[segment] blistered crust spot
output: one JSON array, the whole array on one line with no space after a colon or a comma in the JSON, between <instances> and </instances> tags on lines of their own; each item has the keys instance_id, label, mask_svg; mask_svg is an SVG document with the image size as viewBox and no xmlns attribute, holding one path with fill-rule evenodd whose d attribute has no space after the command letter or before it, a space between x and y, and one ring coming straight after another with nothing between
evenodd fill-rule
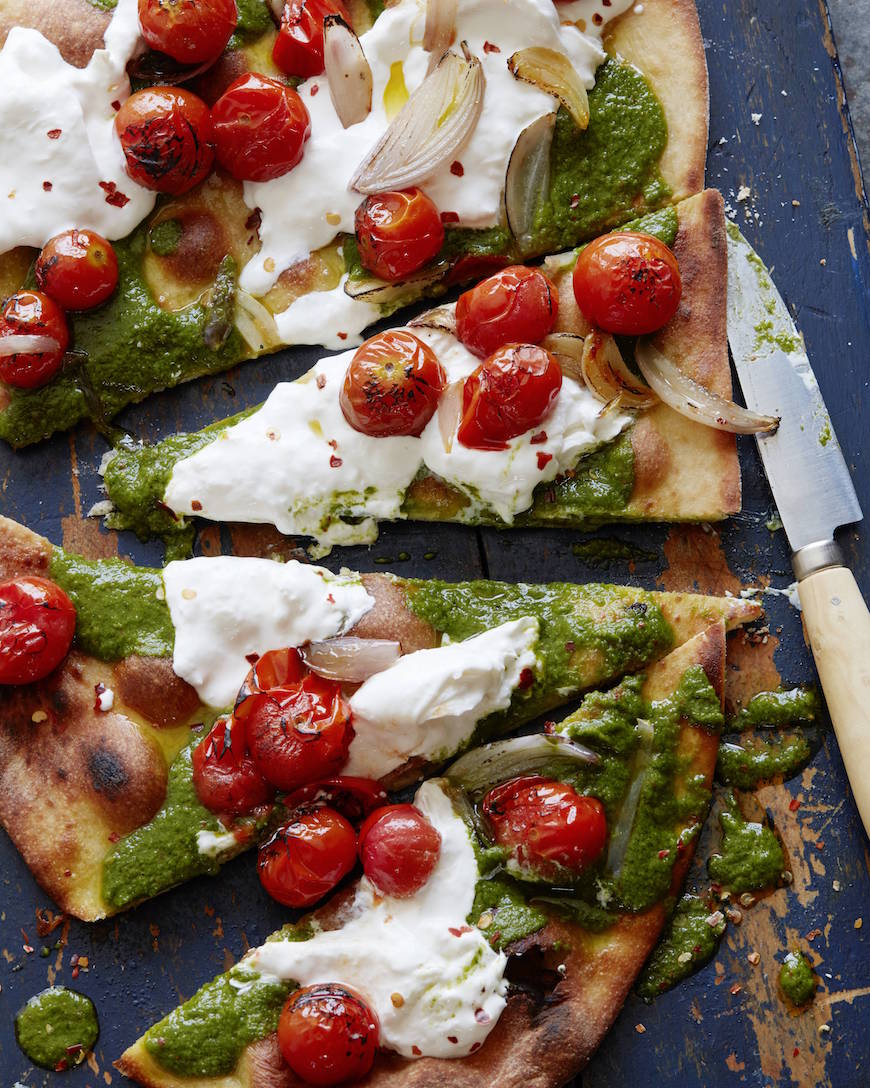
<instances>
[{"instance_id":1,"label":"blistered crust spot","mask_svg":"<svg viewBox=\"0 0 870 1088\"><path fill-rule=\"evenodd\" d=\"M199 697L192 686L176 675L169 659L137 656L130 656L115 664L113 672L113 690L122 703L154 725L161 728L172 727L186 722L200 705Z\"/></svg>"}]
</instances>

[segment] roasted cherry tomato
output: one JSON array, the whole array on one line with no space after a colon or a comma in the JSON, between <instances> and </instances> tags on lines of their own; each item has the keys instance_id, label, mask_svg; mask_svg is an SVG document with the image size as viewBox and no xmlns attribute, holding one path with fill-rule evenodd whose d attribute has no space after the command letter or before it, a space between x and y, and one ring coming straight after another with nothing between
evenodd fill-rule
<instances>
[{"instance_id":1,"label":"roasted cherry tomato","mask_svg":"<svg viewBox=\"0 0 870 1088\"><path fill-rule=\"evenodd\" d=\"M283 802L286 808L291 811L304 806L329 806L337 811L354 825L359 824L374 810L388 804L388 795L379 782L371 779L351 776L336 776L308 784L286 796Z\"/></svg>"},{"instance_id":2,"label":"roasted cherry tomato","mask_svg":"<svg viewBox=\"0 0 870 1088\"><path fill-rule=\"evenodd\" d=\"M257 769L247 749L244 725L229 718L220 718L192 753L193 783L200 802L212 812L240 815L247 813L256 807L272 800L275 790L265 780Z\"/></svg>"},{"instance_id":3,"label":"roasted cherry tomato","mask_svg":"<svg viewBox=\"0 0 870 1088\"><path fill-rule=\"evenodd\" d=\"M445 372L431 348L412 333L402 330L391 330L370 337L356 352L348 367L340 396L341 408L347 422L357 431L374 437L397 436L419 436L437 408L438 398L446 383Z\"/></svg>"},{"instance_id":4,"label":"roasted cherry tomato","mask_svg":"<svg viewBox=\"0 0 870 1088\"><path fill-rule=\"evenodd\" d=\"M346 760L353 732L350 722L350 708L342 697L340 684L307 672L301 662L287 673L287 678L268 690L257 689L249 676L232 713L237 721L244 722L248 747L257 768L265 779L280 790L290 791L335 773ZM297 651L288 651L287 661L293 663ZM252 672L261 683L264 676L256 668Z\"/></svg>"},{"instance_id":5,"label":"roasted cherry tomato","mask_svg":"<svg viewBox=\"0 0 870 1088\"><path fill-rule=\"evenodd\" d=\"M300 908L311 906L331 891L353 868L356 862L357 836L351 824L333 808L317 806L299 810L260 848L258 856L258 872L264 888L276 900L289 907Z\"/></svg>"},{"instance_id":6,"label":"roasted cherry tomato","mask_svg":"<svg viewBox=\"0 0 870 1088\"><path fill-rule=\"evenodd\" d=\"M320 983L296 991L290 995L280 1015L277 1032L279 1048L291 1071L304 1082L318 1086L330 1086L361 1080L372 1068L379 1041L379 1024L375 1013L359 995L343 985Z\"/></svg>"},{"instance_id":7,"label":"roasted cherry tomato","mask_svg":"<svg viewBox=\"0 0 870 1088\"><path fill-rule=\"evenodd\" d=\"M558 294L554 284L539 270L522 266L511 266L492 275L461 295L456 306L457 336L474 355L484 358L508 343L537 343L552 331L558 314Z\"/></svg>"},{"instance_id":8,"label":"roasted cherry tomato","mask_svg":"<svg viewBox=\"0 0 870 1088\"><path fill-rule=\"evenodd\" d=\"M425 264L438 253L444 242L445 232L437 207L421 189L415 188L378 194L367 197L355 212L355 230L360 258L364 267L378 277L391 282L401 281Z\"/></svg>"},{"instance_id":9,"label":"roasted cherry tomato","mask_svg":"<svg viewBox=\"0 0 870 1088\"><path fill-rule=\"evenodd\" d=\"M215 60L223 51L236 26L237 12L235 0L138 0L139 21L142 35L148 46L165 54L182 63L199 64Z\"/></svg>"},{"instance_id":10,"label":"roasted cherry tomato","mask_svg":"<svg viewBox=\"0 0 870 1088\"><path fill-rule=\"evenodd\" d=\"M235 179L246 181L269 181L287 172L301 161L305 142L310 134L310 119L306 107L295 90L276 80L254 73L248 73L235 80L213 106L212 115L218 161Z\"/></svg>"},{"instance_id":11,"label":"roasted cherry tomato","mask_svg":"<svg viewBox=\"0 0 870 1088\"><path fill-rule=\"evenodd\" d=\"M464 383L462 413L457 435L459 442L470 448L495 450L507 448L507 440L522 434L541 423L550 412L561 388L562 378L561 369L552 355L544 349L533 345L509 344L498 350L480 364Z\"/></svg>"},{"instance_id":12,"label":"roasted cherry tomato","mask_svg":"<svg viewBox=\"0 0 870 1088\"><path fill-rule=\"evenodd\" d=\"M272 58L276 66L287 75L308 78L324 72L324 21L327 15L336 14L351 26L352 20L342 0L288 0L284 5L278 34L273 47Z\"/></svg>"},{"instance_id":13,"label":"roasted cherry tomato","mask_svg":"<svg viewBox=\"0 0 870 1088\"><path fill-rule=\"evenodd\" d=\"M181 87L157 86L141 90L133 94L124 102L115 118L115 126L125 155L127 172L133 180L146 188L174 195L185 193L201 182L211 170L214 157L212 123L208 106L197 96Z\"/></svg>"},{"instance_id":14,"label":"roasted cherry tomato","mask_svg":"<svg viewBox=\"0 0 870 1088\"><path fill-rule=\"evenodd\" d=\"M557 877L561 869L577 875L598 859L606 843L607 825L603 805L596 798L578 794L570 785L538 776L516 778L493 789L484 797L482 808L497 844L511 849L513 857L518 864L546 877Z\"/></svg>"},{"instance_id":15,"label":"roasted cherry tomato","mask_svg":"<svg viewBox=\"0 0 870 1088\"><path fill-rule=\"evenodd\" d=\"M675 315L680 300L682 287L678 262L673 252L661 241L650 235L637 232L623 232L602 236L585 247L579 257L573 273L573 290L578 305L588 320L603 330L618 335L644 335L660 329Z\"/></svg>"},{"instance_id":16,"label":"roasted cherry tomato","mask_svg":"<svg viewBox=\"0 0 870 1088\"><path fill-rule=\"evenodd\" d=\"M54 583L36 576L27 576L0 583L0 684L24 684L43 679L59 665L69 650L76 628L76 609L67 594Z\"/></svg>"},{"instance_id":17,"label":"roasted cherry tomato","mask_svg":"<svg viewBox=\"0 0 870 1088\"><path fill-rule=\"evenodd\" d=\"M20 388L34 388L45 384L60 369L69 340L67 323L63 312L54 300L42 292L23 290L9 297L0 314L0 378L8 384ZM42 351L30 351L19 341L11 341L4 352L3 338L24 336L47 338L56 342L57 347ZM7 353L14 344L23 350Z\"/></svg>"},{"instance_id":18,"label":"roasted cherry tomato","mask_svg":"<svg viewBox=\"0 0 870 1088\"><path fill-rule=\"evenodd\" d=\"M376 810L370 814L360 829L359 852L365 874L381 894L403 898L413 895L425 885L435 868L440 855L441 835L418 808L410 804L395 804Z\"/></svg>"},{"instance_id":19,"label":"roasted cherry tomato","mask_svg":"<svg viewBox=\"0 0 870 1088\"><path fill-rule=\"evenodd\" d=\"M86 310L100 305L112 295L118 283L118 264L115 252L110 242L95 232L87 229L71 229L50 239L43 248L35 264L35 275L38 287L66 310Z\"/></svg>"}]
</instances>

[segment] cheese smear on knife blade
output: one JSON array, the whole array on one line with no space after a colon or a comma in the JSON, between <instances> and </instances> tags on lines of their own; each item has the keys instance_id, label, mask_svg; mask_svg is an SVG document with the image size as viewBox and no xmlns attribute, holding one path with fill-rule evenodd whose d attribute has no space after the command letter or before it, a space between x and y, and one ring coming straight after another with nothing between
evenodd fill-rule
<instances>
[{"instance_id":1,"label":"cheese smear on knife blade","mask_svg":"<svg viewBox=\"0 0 870 1088\"><path fill-rule=\"evenodd\" d=\"M380 1044L406 1057L460 1058L480 1048L506 1006L505 954L493 951L480 931L467 925L479 872L467 828L436 779L421 785L413 801L442 836L440 858L432 876L420 891L406 899L379 895L366 877L361 878L344 924L338 930L318 931L308 941L271 941L250 953L241 963L267 979L293 980L303 987L317 983L341 983L357 991L372 1006L380 1023Z\"/></svg>"}]
</instances>

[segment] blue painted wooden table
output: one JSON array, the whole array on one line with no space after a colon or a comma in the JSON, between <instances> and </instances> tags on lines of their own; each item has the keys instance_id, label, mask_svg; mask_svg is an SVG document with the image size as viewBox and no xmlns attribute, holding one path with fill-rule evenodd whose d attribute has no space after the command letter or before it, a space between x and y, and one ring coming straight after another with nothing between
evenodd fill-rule
<instances>
[{"instance_id":1,"label":"blue painted wooden table","mask_svg":"<svg viewBox=\"0 0 870 1088\"><path fill-rule=\"evenodd\" d=\"M633 997L579 1083L588 1088L647 1083L684 1088L730 1088L737 1085L859 1088L870 1083L870 853L831 737L806 771L784 787L767 788L759 795L790 853L794 884L747 911L740 927L732 926L713 963L649 1008ZM812 0L698 0L713 88L708 183L722 189L733 215L773 271L803 333L865 510L870 511L870 469L864 408L870 371L870 235L868 217L826 11ZM143 1029L284 921L284 912L261 892L250 856L235 860L218 879L200 879L115 920L94 925L70 924L64 949L39 952L58 937L37 938L34 911L49 905L6 838L0 844L0 1088L61 1084L61 1076L32 1069L14 1043L12 1015L29 996L55 980L89 993L97 1003L102 1029L93 1064L62 1076L70 1088L118 1083L110 1063ZM621 530L618 535L656 553L654 560L590 569L572 549L582 535L566 531L474 534L461 528L402 525L386 528L374 549L353 549L332 558L338 564L427 576L626 581L653 587L661 582L665 557L698 540L682 530ZM99 498L97 468L106 443L87 429L19 454L1 451L2 511L59 542L75 533L79 517ZM261 399L275 380L296 376L311 364L314 349L301 349L243 367L224 378L198 382L126 413L122 423L147 438L202 425ZM730 568L747 584L768 573L779 588L791 581L784 533L766 529L772 504L752 442L743 443L744 513L720 530ZM792 1018L775 995L778 958L795 942L809 951L822 981L821 991L811 1011ZM783 596L765 596L772 638L780 638L775 661L785 681L806 680L813 674L796 613ZM866 595L870 593L867 533L853 529L845 535L847 552ZM125 538L120 551L141 562L159 562L159 550ZM212 530L199 541L203 550L229 549L229 539ZM701 567L698 587L705 590L716 572ZM88 965L73 982L75 955Z\"/></svg>"}]
</instances>

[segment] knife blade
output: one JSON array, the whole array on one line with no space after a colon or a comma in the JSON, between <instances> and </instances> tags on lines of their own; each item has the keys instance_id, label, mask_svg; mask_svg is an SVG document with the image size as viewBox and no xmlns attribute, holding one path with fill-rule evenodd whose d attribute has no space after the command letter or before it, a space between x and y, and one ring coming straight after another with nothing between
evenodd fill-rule
<instances>
[{"instance_id":1,"label":"knife blade","mask_svg":"<svg viewBox=\"0 0 870 1088\"><path fill-rule=\"evenodd\" d=\"M757 436L759 452L791 547L803 619L853 794L866 830L870 833L870 636L870 614L851 571L847 569L834 538L836 528L862 520L861 508L801 337L762 260L733 223L727 223L728 273L727 333L735 366L748 408L781 418L775 433Z\"/></svg>"}]
</instances>

